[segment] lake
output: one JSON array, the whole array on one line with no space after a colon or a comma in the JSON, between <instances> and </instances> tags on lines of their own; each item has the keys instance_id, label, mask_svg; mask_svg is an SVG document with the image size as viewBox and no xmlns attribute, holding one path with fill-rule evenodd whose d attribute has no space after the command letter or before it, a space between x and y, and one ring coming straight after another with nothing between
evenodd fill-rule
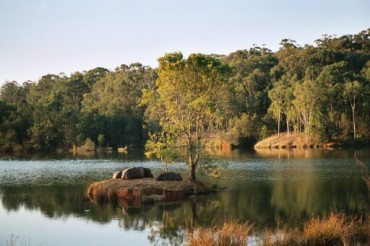
<instances>
[{"instance_id":1,"label":"lake","mask_svg":"<svg viewBox=\"0 0 370 246\"><path fill-rule=\"evenodd\" d=\"M148 204L97 204L86 200L86 188L91 182L111 178L114 171L133 166L141 166L151 168L155 176L162 172L160 162L145 159L141 151L136 151L126 154L105 154L90 156L48 155L13 156L0 156L0 245L140 245L183 244L186 239L186 230L195 225L214 225L232 219L242 222L250 221L257 229L274 228L278 226L295 227L308 218L338 212L354 215L366 212L369 204L369 191L363 179L364 173L356 163L354 155L369 165L370 161L370 149L356 150L326 150L276 151L235 151L217 156L224 166L222 178L217 179L198 175L198 179L203 180L209 184L215 184L226 189L218 193L191 198L180 202ZM170 165L171 170L179 172L186 178L187 165L180 163Z\"/></svg>"}]
</instances>

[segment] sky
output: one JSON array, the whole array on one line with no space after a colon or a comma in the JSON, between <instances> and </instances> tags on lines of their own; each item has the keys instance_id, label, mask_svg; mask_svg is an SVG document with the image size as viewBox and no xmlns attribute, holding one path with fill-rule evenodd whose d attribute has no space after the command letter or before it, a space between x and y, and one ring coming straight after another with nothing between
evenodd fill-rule
<instances>
[{"instance_id":1,"label":"sky","mask_svg":"<svg viewBox=\"0 0 370 246\"><path fill-rule=\"evenodd\" d=\"M72 73L86 71L98 67L102 67L112 70L121 65L138 62L157 68L157 59L167 53L180 51L186 56L192 53L217 54L228 54L237 50L248 49L255 45L277 51L281 40L287 38L294 40L301 45L312 44L324 34L337 35L356 34L370 27L370 0L364 0L157 0L0 0L0 85L7 81L16 81L20 84L28 80L37 81L44 75L64 73L68 76Z\"/></svg>"}]
</instances>

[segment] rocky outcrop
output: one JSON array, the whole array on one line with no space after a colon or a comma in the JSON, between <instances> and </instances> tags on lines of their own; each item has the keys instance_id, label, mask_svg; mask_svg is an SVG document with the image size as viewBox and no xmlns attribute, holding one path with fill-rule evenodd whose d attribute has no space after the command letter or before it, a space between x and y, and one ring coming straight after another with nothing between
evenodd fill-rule
<instances>
[{"instance_id":1,"label":"rocky outcrop","mask_svg":"<svg viewBox=\"0 0 370 246\"><path fill-rule=\"evenodd\" d=\"M155 179L158 181L181 181L183 180L180 174L175 172L166 172L161 174Z\"/></svg>"},{"instance_id":2,"label":"rocky outcrop","mask_svg":"<svg viewBox=\"0 0 370 246\"><path fill-rule=\"evenodd\" d=\"M120 179L129 180L136 179L149 178L153 177L153 176L150 169L149 168L137 167L131 167L133 168L128 168L121 171L118 171L114 173L112 179Z\"/></svg>"}]
</instances>

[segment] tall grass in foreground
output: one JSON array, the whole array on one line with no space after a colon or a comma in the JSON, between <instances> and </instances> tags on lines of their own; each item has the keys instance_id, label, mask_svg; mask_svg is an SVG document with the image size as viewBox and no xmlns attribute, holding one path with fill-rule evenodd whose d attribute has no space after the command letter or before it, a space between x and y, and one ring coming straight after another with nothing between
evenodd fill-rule
<instances>
[{"instance_id":1,"label":"tall grass in foreground","mask_svg":"<svg viewBox=\"0 0 370 246\"><path fill-rule=\"evenodd\" d=\"M262 232L254 231L253 226L248 223L243 224L233 221L226 222L222 225L209 228L198 227L191 233L189 233L188 241L189 245L195 246L202 245L223 245L227 246L248 245L335 245L370 245L370 219L347 217L343 214L331 215L322 219L318 218L313 218L303 223L302 228L287 229L266 230Z\"/></svg>"},{"instance_id":2,"label":"tall grass in foreground","mask_svg":"<svg viewBox=\"0 0 370 246\"><path fill-rule=\"evenodd\" d=\"M223 225L210 228L197 227L193 232L189 234L189 241L190 245L198 246L203 245L226 245L224 246L231 245L246 245L248 238L252 232L253 225L247 224L249 223L242 224L232 221L227 221Z\"/></svg>"}]
</instances>

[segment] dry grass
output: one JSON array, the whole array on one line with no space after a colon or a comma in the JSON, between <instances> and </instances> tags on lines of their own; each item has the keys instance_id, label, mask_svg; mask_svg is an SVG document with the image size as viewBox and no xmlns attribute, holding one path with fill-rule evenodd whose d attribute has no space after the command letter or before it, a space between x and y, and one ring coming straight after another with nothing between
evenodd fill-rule
<instances>
[{"instance_id":1,"label":"dry grass","mask_svg":"<svg viewBox=\"0 0 370 246\"><path fill-rule=\"evenodd\" d=\"M194 232L189 234L189 245L197 246L204 245L248 245L248 239L255 238L252 244L268 246L277 245L370 245L370 219L347 217L343 214L332 214L325 218L313 218L309 220L302 225L302 229L286 229L266 230L262 232L253 232L253 227L250 223L240 224L234 221L225 222L222 226L207 228L199 227L194 230Z\"/></svg>"},{"instance_id":2,"label":"dry grass","mask_svg":"<svg viewBox=\"0 0 370 246\"><path fill-rule=\"evenodd\" d=\"M327 219L314 218L307 222L304 227L303 234L305 241L310 242L315 244L328 245L339 245L342 240L342 237L345 237L351 233L354 229L354 220L347 223L344 215L334 216L336 215L330 215Z\"/></svg>"},{"instance_id":3,"label":"dry grass","mask_svg":"<svg viewBox=\"0 0 370 246\"><path fill-rule=\"evenodd\" d=\"M348 218L343 214L336 215L332 214L328 217L323 219L318 218L314 218L308 221L305 225L303 231L303 236L304 240L307 244L328 245L347 245L352 244L355 242L360 243L366 241L370 244L370 222L368 219L365 221L361 221L364 219L356 218Z\"/></svg>"},{"instance_id":4,"label":"dry grass","mask_svg":"<svg viewBox=\"0 0 370 246\"><path fill-rule=\"evenodd\" d=\"M242 224L232 221L227 221L223 225L210 228L206 228L200 227L196 228L193 233L190 233L189 238L189 244L195 246L209 245L220 246L228 246L247 245L247 241L252 232L253 225L246 223Z\"/></svg>"},{"instance_id":5,"label":"dry grass","mask_svg":"<svg viewBox=\"0 0 370 246\"><path fill-rule=\"evenodd\" d=\"M319 142L303 133L280 133L279 137L277 134L276 134L269 137L258 142L254 147L256 149L265 149L263 148L272 149L295 149L320 148L329 149L335 147L337 143L330 142L324 143L326 142Z\"/></svg>"}]
</instances>

